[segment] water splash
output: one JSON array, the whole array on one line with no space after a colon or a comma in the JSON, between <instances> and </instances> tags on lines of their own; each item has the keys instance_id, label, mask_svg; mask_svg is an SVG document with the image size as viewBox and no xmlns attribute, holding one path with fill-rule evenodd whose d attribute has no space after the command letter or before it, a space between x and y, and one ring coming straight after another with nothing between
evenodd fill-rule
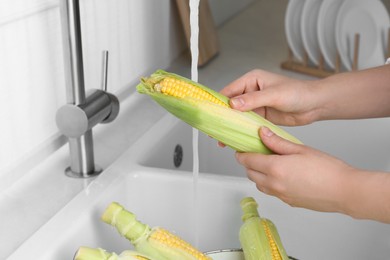
<instances>
[{"instance_id":1,"label":"water splash","mask_svg":"<svg viewBox=\"0 0 390 260\"><path fill-rule=\"evenodd\" d=\"M199 40L199 4L200 0L190 0L190 27L191 33L190 40L191 62L191 79L196 82L198 82L198 64L199 50L198 46ZM199 133L197 129L193 128L193 136L192 140L193 150L193 186L194 206L193 208L194 212L193 216L194 220L194 244L197 248L199 243L198 226L198 216L199 212L198 199L198 191L199 165L198 142L199 137Z\"/></svg>"},{"instance_id":2,"label":"water splash","mask_svg":"<svg viewBox=\"0 0 390 260\"><path fill-rule=\"evenodd\" d=\"M190 0L190 28L191 34L190 39L191 61L191 78L192 80L197 82L198 80L198 67L199 49L198 45L199 41L199 4L200 0Z\"/></svg>"}]
</instances>

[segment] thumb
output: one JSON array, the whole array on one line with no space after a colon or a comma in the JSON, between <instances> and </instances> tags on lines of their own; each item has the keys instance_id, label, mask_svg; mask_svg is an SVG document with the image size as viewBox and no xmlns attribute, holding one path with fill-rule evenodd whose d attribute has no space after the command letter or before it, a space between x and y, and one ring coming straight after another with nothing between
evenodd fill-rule
<instances>
[{"instance_id":1,"label":"thumb","mask_svg":"<svg viewBox=\"0 0 390 260\"><path fill-rule=\"evenodd\" d=\"M259 131L259 135L263 143L272 151L277 154L283 155L300 153L303 150L302 145L297 144L287 140L277 135L273 132L267 127L261 127Z\"/></svg>"},{"instance_id":2,"label":"thumb","mask_svg":"<svg viewBox=\"0 0 390 260\"><path fill-rule=\"evenodd\" d=\"M253 110L257 108L264 107L268 106L273 107L274 105L275 96L273 91L268 91L264 90L262 91L258 91L250 92L236 96L230 99L230 104L232 108L242 111L248 111Z\"/></svg>"}]
</instances>

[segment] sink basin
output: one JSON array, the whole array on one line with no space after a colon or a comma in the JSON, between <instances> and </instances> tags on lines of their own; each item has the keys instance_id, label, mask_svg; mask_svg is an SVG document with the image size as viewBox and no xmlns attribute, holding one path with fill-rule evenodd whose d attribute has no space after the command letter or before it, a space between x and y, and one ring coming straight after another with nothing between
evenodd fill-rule
<instances>
[{"instance_id":1,"label":"sink basin","mask_svg":"<svg viewBox=\"0 0 390 260\"><path fill-rule=\"evenodd\" d=\"M239 248L238 231L241 224L239 201L246 196L252 196L258 201L260 214L264 217L270 218L276 224L288 254L298 259L384 259L390 251L390 226L372 221L355 220L343 215L330 213L321 213L288 206L276 198L260 193L248 179L237 164L233 169L233 159L209 158L217 164L207 164L205 159L203 169L201 151L201 172L198 178L194 178L191 172L191 155L187 153L192 136L180 137L176 134L186 127L180 122L168 115L158 122L134 145L127 150L119 159L92 182L54 217L10 256L9 260L31 259L50 260L70 260L79 246L101 247L116 252L131 248L130 244L111 227L100 220L100 216L109 203L115 200L137 215L138 219L152 226L162 226L174 232L204 251L212 251L222 249ZM177 168L172 165L173 148L178 144L176 138L182 139L184 157L182 165ZM219 149L213 139L207 137L200 137L208 142L207 146L200 145L200 149L217 149L226 153L234 153L228 149ZM232 163L228 168L221 170L228 163ZM175 137L173 143L170 136Z\"/></svg>"},{"instance_id":2,"label":"sink basin","mask_svg":"<svg viewBox=\"0 0 390 260\"><path fill-rule=\"evenodd\" d=\"M193 164L192 135L192 127L182 122L171 116L167 116L164 120L164 122L168 122L169 129L161 139L158 139L148 151L139 157L138 162L139 164L150 167L187 171L192 171ZM216 140L209 137L201 132L199 132L198 151L199 149L199 171L205 173L214 173L219 175L238 176L245 177L246 175L243 167L234 160L234 151L229 148L219 148ZM180 165L175 164L175 158L177 147L181 147L182 155ZM164 125L159 128L159 130L164 129ZM153 134L158 135L158 133Z\"/></svg>"}]
</instances>

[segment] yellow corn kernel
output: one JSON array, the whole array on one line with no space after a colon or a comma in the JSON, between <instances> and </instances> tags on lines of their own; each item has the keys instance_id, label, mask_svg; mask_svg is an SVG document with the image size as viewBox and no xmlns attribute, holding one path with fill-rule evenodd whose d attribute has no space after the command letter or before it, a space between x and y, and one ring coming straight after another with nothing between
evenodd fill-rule
<instances>
[{"instance_id":1,"label":"yellow corn kernel","mask_svg":"<svg viewBox=\"0 0 390 260\"><path fill-rule=\"evenodd\" d=\"M149 242L154 244L154 243L158 244L159 247L164 246L165 246L170 250L180 250L181 252L185 252L193 257L193 259L202 260L209 260L209 258L202 253L196 249L190 244L179 237L166 230L162 228L154 228L149 238Z\"/></svg>"},{"instance_id":2,"label":"yellow corn kernel","mask_svg":"<svg viewBox=\"0 0 390 260\"><path fill-rule=\"evenodd\" d=\"M159 92L168 95L179 98L185 98L189 97L198 101L206 101L220 105L226 107L230 107L226 103L222 102L206 91L196 86L178 79L175 79L171 77L166 77L157 84L155 84L154 89Z\"/></svg>"},{"instance_id":3,"label":"yellow corn kernel","mask_svg":"<svg viewBox=\"0 0 390 260\"><path fill-rule=\"evenodd\" d=\"M267 222L263 219L262 218L262 223L264 230L269 242L269 246L271 250L272 260L282 260L282 258L281 256L275 240L272 235L270 228Z\"/></svg>"}]
</instances>

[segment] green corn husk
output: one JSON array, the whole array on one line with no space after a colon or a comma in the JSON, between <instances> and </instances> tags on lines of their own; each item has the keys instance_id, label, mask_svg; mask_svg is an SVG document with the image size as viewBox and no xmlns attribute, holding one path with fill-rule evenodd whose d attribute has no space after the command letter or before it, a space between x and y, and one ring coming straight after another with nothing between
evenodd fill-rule
<instances>
[{"instance_id":1,"label":"green corn husk","mask_svg":"<svg viewBox=\"0 0 390 260\"><path fill-rule=\"evenodd\" d=\"M164 229L159 227L151 228L148 225L144 224L137 220L135 215L124 208L119 204L114 202L107 207L102 216L102 221L115 227L120 234L129 240L137 251L151 257L155 260L211 260L211 259L193 247L188 243L177 236Z\"/></svg>"},{"instance_id":2,"label":"green corn husk","mask_svg":"<svg viewBox=\"0 0 390 260\"><path fill-rule=\"evenodd\" d=\"M110 253L105 250L100 248L80 247L76 253L74 260L153 260L153 259L147 256L135 251L127 250L123 251L120 255L118 255L114 253Z\"/></svg>"},{"instance_id":3,"label":"green corn husk","mask_svg":"<svg viewBox=\"0 0 390 260\"><path fill-rule=\"evenodd\" d=\"M285 131L252 111L244 112L232 109L229 106L229 99L225 96L200 84L178 75L161 70L158 70L148 78L142 78L140 83L137 87L137 92L148 95L164 108L175 116L197 129L221 142L239 152L253 152L267 154L273 153L261 142L258 131L263 125L267 127L276 134L286 139L296 143L301 143L299 140ZM228 107L222 106L209 101L200 101L189 97L179 98L160 93L156 85L167 77L170 77L191 84L204 90L228 106Z\"/></svg>"},{"instance_id":4,"label":"green corn husk","mask_svg":"<svg viewBox=\"0 0 390 260\"><path fill-rule=\"evenodd\" d=\"M245 197L240 203L243 213L242 217L243 223L239 232L239 239L244 252L245 260L287 260L289 259L282 244L279 234L274 224L270 220L260 217L257 208L258 206L255 200L251 197Z\"/></svg>"}]
</instances>

